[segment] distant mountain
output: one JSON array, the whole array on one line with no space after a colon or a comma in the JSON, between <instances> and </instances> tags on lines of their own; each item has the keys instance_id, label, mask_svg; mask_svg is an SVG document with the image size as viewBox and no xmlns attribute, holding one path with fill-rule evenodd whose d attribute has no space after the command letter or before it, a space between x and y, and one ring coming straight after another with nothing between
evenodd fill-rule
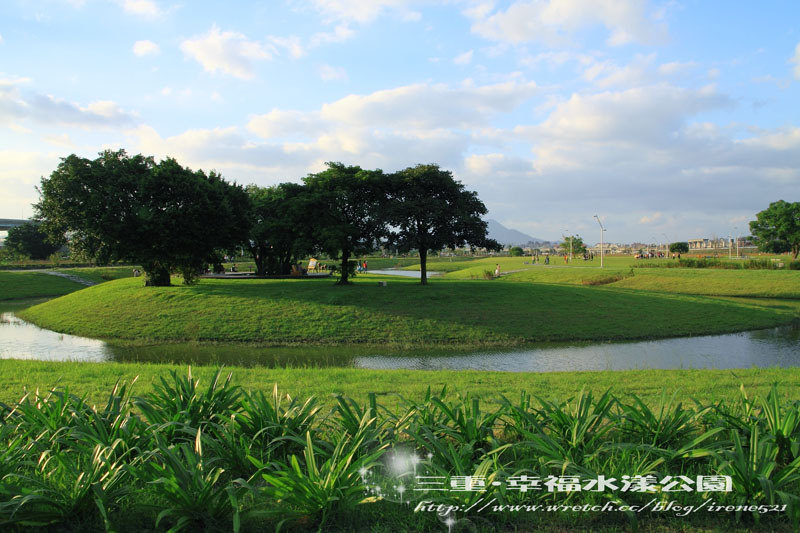
<instances>
[{"instance_id":1,"label":"distant mountain","mask_svg":"<svg viewBox=\"0 0 800 533\"><path fill-rule=\"evenodd\" d=\"M504 245L524 245L530 242L540 242L544 239L539 239L523 233L517 230L508 228L493 219L487 220L489 238L493 239Z\"/></svg>"}]
</instances>

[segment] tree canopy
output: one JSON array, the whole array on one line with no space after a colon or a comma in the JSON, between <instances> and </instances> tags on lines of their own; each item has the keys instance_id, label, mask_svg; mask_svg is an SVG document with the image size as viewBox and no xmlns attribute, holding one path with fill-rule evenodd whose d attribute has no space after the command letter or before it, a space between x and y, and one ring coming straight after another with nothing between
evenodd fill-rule
<instances>
[{"instance_id":1,"label":"tree canopy","mask_svg":"<svg viewBox=\"0 0 800 533\"><path fill-rule=\"evenodd\" d=\"M565 252L571 253L574 255L581 255L585 253L587 249L583 241L582 237L576 235L571 236L567 236L563 242L562 247Z\"/></svg>"},{"instance_id":2,"label":"tree canopy","mask_svg":"<svg viewBox=\"0 0 800 533\"><path fill-rule=\"evenodd\" d=\"M689 249L688 242L674 242L669 244L669 252L674 253L688 253Z\"/></svg>"},{"instance_id":3,"label":"tree canopy","mask_svg":"<svg viewBox=\"0 0 800 533\"><path fill-rule=\"evenodd\" d=\"M20 255L27 256L33 259L45 259L58 250L63 245L65 241L62 237L53 242L47 234L41 230L38 223L31 222L27 222L21 225L11 228L5 240L5 246L11 251Z\"/></svg>"},{"instance_id":4,"label":"tree canopy","mask_svg":"<svg viewBox=\"0 0 800 533\"><path fill-rule=\"evenodd\" d=\"M64 158L49 178L42 178L40 188L40 202L34 206L43 228L50 236L62 236L69 231L72 246L101 264L119 260L142 264L148 285L170 285L170 272L179 271L189 283L218 248L229 248L243 239L249 229L247 195L240 186L230 184L214 171L209 174L184 168L171 158L156 163L153 158L140 155L128 156L124 150L114 151L103 151L98 158L91 160L72 155Z\"/></svg>"},{"instance_id":5,"label":"tree canopy","mask_svg":"<svg viewBox=\"0 0 800 533\"><path fill-rule=\"evenodd\" d=\"M308 202L307 222L311 227L314 239L321 249L331 257L341 259L339 284L347 284L351 270L350 258L370 252L376 248L378 239L385 233L385 222L382 216L381 209L385 177L381 170L364 170L357 166L347 166L341 163L327 162L327 169L319 173L309 175L304 180L308 193Z\"/></svg>"},{"instance_id":6,"label":"tree canopy","mask_svg":"<svg viewBox=\"0 0 800 533\"><path fill-rule=\"evenodd\" d=\"M467 244L497 250L501 248L497 242L487 238L487 223L480 218L488 212L485 205L479 200L475 192L465 190L463 184L453 178L452 173L432 164L419 165L399 171L391 176L384 209L390 228L389 242L401 251L418 250L420 258L421 284L427 284L427 253L447 247L454 248Z\"/></svg>"},{"instance_id":7,"label":"tree canopy","mask_svg":"<svg viewBox=\"0 0 800 533\"><path fill-rule=\"evenodd\" d=\"M770 204L768 208L756 214L757 219L749 224L751 232L756 239L759 247L763 251L773 253L791 252L794 261L800 252L800 202L788 202L780 200Z\"/></svg>"},{"instance_id":8,"label":"tree canopy","mask_svg":"<svg viewBox=\"0 0 800 533\"><path fill-rule=\"evenodd\" d=\"M261 187L250 184L246 189L252 205L250 215L252 225L248 241L249 249L255 261L257 275L290 274L292 265L314 249L310 228L309 197L303 185L291 183L284 183L271 187Z\"/></svg>"}]
</instances>

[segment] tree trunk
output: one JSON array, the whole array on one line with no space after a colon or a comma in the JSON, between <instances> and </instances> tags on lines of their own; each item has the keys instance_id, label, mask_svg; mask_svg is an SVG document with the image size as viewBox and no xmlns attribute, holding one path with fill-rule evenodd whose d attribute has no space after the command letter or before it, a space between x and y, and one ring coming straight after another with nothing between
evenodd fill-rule
<instances>
[{"instance_id":1,"label":"tree trunk","mask_svg":"<svg viewBox=\"0 0 800 533\"><path fill-rule=\"evenodd\" d=\"M349 272L349 250L343 250L342 252L341 275L339 281L335 284L340 285L345 285L349 284L348 278Z\"/></svg>"},{"instance_id":2,"label":"tree trunk","mask_svg":"<svg viewBox=\"0 0 800 533\"><path fill-rule=\"evenodd\" d=\"M170 286L171 284L169 269L157 262L153 262L142 266L145 272L145 286Z\"/></svg>"},{"instance_id":3,"label":"tree trunk","mask_svg":"<svg viewBox=\"0 0 800 533\"><path fill-rule=\"evenodd\" d=\"M427 248L419 248L420 264L420 276L422 286L427 284Z\"/></svg>"}]
</instances>

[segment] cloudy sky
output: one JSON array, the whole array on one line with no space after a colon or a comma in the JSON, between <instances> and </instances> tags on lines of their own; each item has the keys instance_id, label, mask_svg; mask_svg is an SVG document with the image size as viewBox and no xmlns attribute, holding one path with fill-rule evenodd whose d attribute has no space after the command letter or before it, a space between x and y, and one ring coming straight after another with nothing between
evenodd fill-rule
<instances>
[{"instance_id":1,"label":"cloudy sky","mask_svg":"<svg viewBox=\"0 0 800 533\"><path fill-rule=\"evenodd\" d=\"M175 159L191 168L218 169L228 180L265 185L298 180L332 160L391 171L420 163L438 163L479 194L495 220L540 238L557 239L565 232L582 234L589 243L600 239L594 214L601 215L611 242L679 240L746 233L747 222L774 200L800 201L800 3L795 0L755 2L722 0L286 0L225 2L192 0L1 0L0 5L0 218L28 217L38 196L34 187L72 152L92 159L105 147Z\"/></svg>"}]
</instances>

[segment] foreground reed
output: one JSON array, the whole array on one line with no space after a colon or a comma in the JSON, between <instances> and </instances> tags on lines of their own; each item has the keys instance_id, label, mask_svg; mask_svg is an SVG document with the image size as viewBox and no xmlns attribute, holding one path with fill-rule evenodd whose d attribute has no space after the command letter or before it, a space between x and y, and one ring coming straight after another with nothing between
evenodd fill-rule
<instances>
[{"instance_id":1,"label":"foreground reed","mask_svg":"<svg viewBox=\"0 0 800 533\"><path fill-rule=\"evenodd\" d=\"M737 523L743 527L796 528L800 518L800 402L782 400L775 386L764 398L748 398L743 388L739 400L705 405L665 393L651 406L636 397L617 397L608 392L598 397L583 391L561 404L523 394L517 399L498 398L492 405L469 397L448 398L446 389L388 411L370 394L364 403L340 396L332 409L323 409L314 398L300 400L281 395L275 386L271 396L248 393L218 373L205 387L188 374L170 373L145 397L133 397L131 384L117 384L104 405L94 406L64 390L28 393L14 405L3 405L0 427L0 525L5 529L27 528L122 531L157 530L181 531L298 530L443 531L457 527L488 531L558 524L563 528L639 527L640 523L691 524L696 522ZM705 513L680 513L688 507L704 507ZM673 513L636 512L647 505L650 511L669 508ZM584 512L601 506L619 513Z\"/></svg>"}]
</instances>

